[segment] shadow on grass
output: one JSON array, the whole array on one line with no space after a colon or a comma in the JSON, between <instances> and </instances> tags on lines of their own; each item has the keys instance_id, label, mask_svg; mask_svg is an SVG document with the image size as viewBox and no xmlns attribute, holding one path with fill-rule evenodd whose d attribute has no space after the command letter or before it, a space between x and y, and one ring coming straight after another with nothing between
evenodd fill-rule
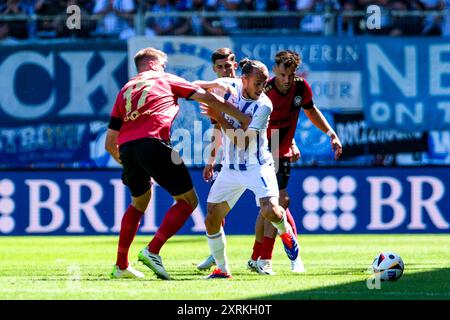
<instances>
[{"instance_id":1,"label":"shadow on grass","mask_svg":"<svg viewBox=\"0 0 450 320\"><path fill-rule=\"evenodd\" d=\"M378 299L385 300L401 300L405 299L410 300L450 300L450 268L442 268L429 271L408 274L407 270L398 281L390 282L381 281L378 287L373 279L369 280L359 281L313 289L295 291L279 294L256 297L251 299L272 300L353 300L374 300ZM373 289L368 288L368 283ZM367 280L371 276L367 274Z\"/></svg>"}]
</instances>

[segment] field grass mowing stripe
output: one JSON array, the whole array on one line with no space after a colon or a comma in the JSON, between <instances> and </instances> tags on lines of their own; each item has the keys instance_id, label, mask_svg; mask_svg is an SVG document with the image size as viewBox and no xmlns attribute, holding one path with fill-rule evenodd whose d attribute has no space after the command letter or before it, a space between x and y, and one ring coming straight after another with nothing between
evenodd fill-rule
<instances>
[{"instance_id":1,"label":"field grass mowing stripe","mask_svg":"<svg viewBox=\"0 0 450 320\"><path fill-rule=\"evenodd\" d=\"M246 264L251 252L254 236L227 236L227 251L234 279L230 280L205 281L201 278L209 273L197 271L194 266L207 255L208 247L204 236L175 236L163 247L161 254L166 268L176 279L172 281L160 281L145 267L137 263L136 255L151 237L142 235L137 237L130 250L130 260L133 266L147 274L144 281L109 280L109 273L114 263L117 244L117 236L27 237L2 237L0 243L0 299L125 299L174 300L193 299L199 300L256 299L401 299L407 297L417 300L435 298L449 299L450 293L450 235L301 235L301 254L307 270L305 274L298 275L290 273L290 264L285 255L280 240L276 243L273 259L274 270L279 275L271 277L261 276L246 270ZM381 290L369 290L365 282L369 276L366 271L378 253L387 250L394 251L401 255L405 263L405 274L398 282L382 284Z\"/></svg>"}]
</instances>

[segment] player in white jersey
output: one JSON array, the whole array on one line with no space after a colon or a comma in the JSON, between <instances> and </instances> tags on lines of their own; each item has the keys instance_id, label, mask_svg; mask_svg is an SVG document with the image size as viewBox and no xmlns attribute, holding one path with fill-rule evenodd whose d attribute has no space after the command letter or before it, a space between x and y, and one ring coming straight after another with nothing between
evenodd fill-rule
<instances>
[{"instance_id":1,"label":"player in white jersey","mask_svg":"<svg viewBox=\"0 0 450 320\"><path fill-rule=\"evenodd\" d=\"M261 215L272 223L278 231L288 254L294 260L298 254L298 248L297 241L287 220L285 211L278 203L279 194L273 158L268 146L267 133L268 120L273 107L270 99L262 92L269 75L267 68L263 63L253 60L245 59L239 63L243 71L240 79L223 78L216 80L232 86L237 89L237 96L232 95L229 97L239 110L251 116L252 120L245 131L240 126L240 122L233 118L210 109L206 105L202 108L203 112L215 120L221 126L222 134L223 157L222 162L223 167L209 193L207 202L207 215L205 222L209 247L218 267L206 278L230 278L231 275L225 251L226 241L221 223L246 189L250 189L255 195L259 202Z\"/></svg>"}]
</instances>

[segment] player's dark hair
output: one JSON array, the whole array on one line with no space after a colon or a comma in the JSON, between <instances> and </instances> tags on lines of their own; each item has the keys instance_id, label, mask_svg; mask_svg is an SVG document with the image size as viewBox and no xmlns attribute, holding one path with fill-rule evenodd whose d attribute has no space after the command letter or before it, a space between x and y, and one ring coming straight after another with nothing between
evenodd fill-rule
<instances>
[{"instance_id":1,"label":"player's dark hair","mask_svg":"<svg viewBox=\"0 0 450 320\"><path fill-rule=\"evenodd\" d=\"M229 48L219 48L212 54L211 59L212 63L214 64L216 60L229 58L232 60L230 61L235 61L235 55L233 51Z\"/></svg>"},{"instance_id":2,"label":"player's dark hair","mask_svg":"<svg viewBox=\"0 0 450 320\"><path fill-rule=\"evenodd\" d=\"M301 64L301 59L298 53L295 52L290 50L285 50L278 52L275 57L275 62L277 66L283 65L286 68L293 66L296 68Z\"/></svg>"},{"instance_id":3,"label":"player's dark hair","mask_svg":"<svg viewBox=\"0 0 450 320\"><path fill-rule=\"evenodd\" d=\"M252 74L253 70L257 69L259 71L263 74L266 69L267 71L267 67L261 62L257 60L251 60L248 58L243 58L239 63L239 67L241 68L241 72L242 76L248 76Z\"/></svg>"}]
</instances>

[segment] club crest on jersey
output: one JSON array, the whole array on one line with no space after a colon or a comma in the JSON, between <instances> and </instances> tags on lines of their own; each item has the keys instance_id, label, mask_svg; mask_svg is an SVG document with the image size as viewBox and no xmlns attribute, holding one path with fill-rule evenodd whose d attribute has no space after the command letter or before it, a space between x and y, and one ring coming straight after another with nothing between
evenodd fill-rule
<instances>
[{"instance_id":1,"label":"club crest on jersey","mask_svg":"<svg viewBox=\"0 0 450 320\"><path fill-rule=\"evenodd\" d=\"M302 102L302 97L300 96L295 96L294 99L294 103L295 107L300 107Z\"/></svg>"}]
</instances>

